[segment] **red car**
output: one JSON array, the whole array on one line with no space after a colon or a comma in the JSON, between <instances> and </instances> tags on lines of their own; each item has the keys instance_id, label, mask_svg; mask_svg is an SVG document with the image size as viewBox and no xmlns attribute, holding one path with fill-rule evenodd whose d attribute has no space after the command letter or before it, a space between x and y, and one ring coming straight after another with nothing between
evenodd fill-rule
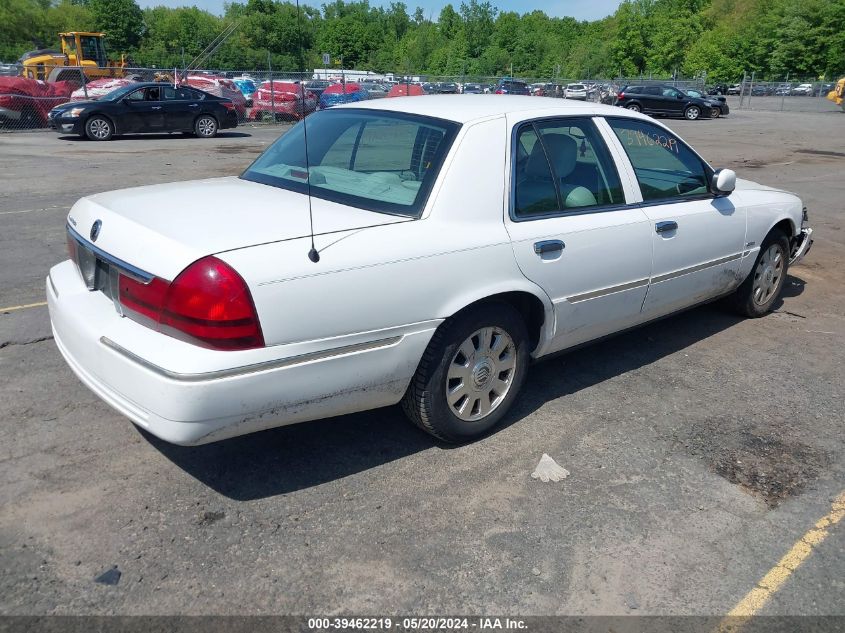
<instances>
[{"instance_id":1,"label":"red car","mask_svg":"<svg viewBox=\"0 0 845 633\"><path fill-rule=\"evenodd\" d=\"M390 90L387 96L389 97L410 96L422 96L426 94L422 87L417 84L411 84L401 83L393 86Z\"/></svg>"},{"instance_id":2,"label":"red car","mask_svg":"<svg viewBox=\"0 0 845 633\"><path fill-rule=\"evenodd\" d=\"M238 120L241 121L246 119L246 99L243 94L237 86L231 79L210 75L189 75L183 83L203 91L222 98L230 100L234 105Z\"/></svg>"},{"instance_id":3,"label":"red car","mask_svg":"<svg viewBox=\"0 0 845 633\"><path fill-rule=\"evenodd\" d=\"M286 120L298 120L316 110L317 97L298 82L288 82L277 80L262 82L253 95L253 105L250 115L250 119L258 121L265 119Z\"/></svg>"}]
</instances>

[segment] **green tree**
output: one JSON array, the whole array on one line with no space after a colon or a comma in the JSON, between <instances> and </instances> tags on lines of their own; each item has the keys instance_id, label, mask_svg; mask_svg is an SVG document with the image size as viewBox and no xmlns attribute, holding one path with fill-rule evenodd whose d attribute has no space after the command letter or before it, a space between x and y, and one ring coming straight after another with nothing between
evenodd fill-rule
<instances>
[{"instance_id":1,"label":"green tree","mask_svg":"<svg viewBox=\"0 0 845 633\"><path fill-rule=\"evenodd\" d=\"M106 33L110 49L122 53L130 51L137 48L145 31L143 12L134 0L88 0L86 4L94 19L95 28Z\"/></svg>"}]
</instances>

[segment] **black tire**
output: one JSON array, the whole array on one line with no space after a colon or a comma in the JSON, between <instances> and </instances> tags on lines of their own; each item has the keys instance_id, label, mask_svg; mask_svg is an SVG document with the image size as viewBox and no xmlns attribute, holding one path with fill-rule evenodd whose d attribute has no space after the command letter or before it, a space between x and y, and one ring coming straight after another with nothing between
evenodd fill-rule
<instances>
[{"instance_id":1,"label":"black tire","mask_svg":"<svg viewBox=\"0 0 845 633\"><path fill-rule=\"evenodd\" d=\"M771 311L773 305L780 295L788 272L790 247L788 237L778 229L773 229L763 242L750 274L728 300L732 308L741 315L751 318L759 318ZM771 248L779 252L781 264L780 268L763 263ZM770 273L775 276L774 285L770 293L759 294L760 280L766 280Z\"/></svg>"},{"instance_id":2,"label":"black tire","mask_svg":"<svg viewBox=\"0 0 845 633\"><path fill-rule=\"evenodd\" d=\"M207 114L198 115L194 125L194 132L197 137L202 138L212 138L217 135L219 127L217 120L214 116Z\"/></svg>"},{"instance_id":3,"label":"black tire","mask_svg":"<svg viewBox=\"0 0 845 633\"><path fill-rule=\"evenodd\" d=\"M711 110L711 118L716 119L720 117L721 115L721 109L717 107L713 107Z\"/></svg>"},{"instance_id":4,"label":"black tire","mask_svg":"<svg viewBox=\"0 0 845 633\"><path fill-rule=\"evenodd\" d=\"M685 109L684 114L685 119L693 121L699 119L701 115L701 110L698 106L690 105Z\"/></svg>"},{"instance_id":5,"label":"black tire","mask_svg":"<svg viewBox=\"0 0 845 633\"><path fill-rule=\"evenodd\" d=\"M111 121L107 118L100 115L94 115L85 122L85 134L88 139L94 141L107 141L111 139L114 133L114 127Z\"/></svg>"},{"instance_id":6,"label":"black tire","mask_svg":"<svg viewBox=\"0 0 845 633\"><path fill-rule=\"evenodd\" d=\"M425 352L402 402L402 406L409 419L423 430L442 440L455 443L471 440L484 435L501 421L517 396L525 377L529 360L529 338L524 319L511 305L500 302L489 302L469 309L445 321L436 331ZM473 396L485 396L491 403L492 383L496 378L507 381L509 386L500 400L492 404L491 411L479 419L470 421L459 418L447 400L447 388L455 378L449 379L449 368L461 353L461 346L468 342L475 346L472 356L466 359L467 367L478 361L467 378L467 391L472 394L464 404L474 410L479 401L473 402ZM473 334L485 328L492 328L496 331L491 338L491 343L500 339L502 331L512 340L514 364L510 374L500 371L497 377L495 364L485 372L484 363L496 357L496 351L485 355L480 340L474 344ZM510 343L499 353L497 362L508 363ZM480 387L474 381L479 378L484 382ZM483 352L476 358L475 351Z\"/></svg>"},{"instance_id":7,"label":"black tire","mask_svg":"<svg viewBox=\"0 0 845 633\"><path fill-rule=\"evenodd\" d=\"M640 105L635 103L628 104L625 108L634 112L642 112L642 109Z\"/></svg>"}]
</instances>

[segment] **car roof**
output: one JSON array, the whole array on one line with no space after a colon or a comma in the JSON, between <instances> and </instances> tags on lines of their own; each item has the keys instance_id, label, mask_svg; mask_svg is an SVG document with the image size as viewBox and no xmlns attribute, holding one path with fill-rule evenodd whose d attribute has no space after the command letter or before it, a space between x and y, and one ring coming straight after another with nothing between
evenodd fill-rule
<instances>
[{"instance_id":1,"label":"car roof","mask_svg":"<svg viewBox=\"0 0 845 633\"><path fill-rule=\"evenodd\" d=\"M553 111L558 112L562 115L584 115L633 116L630 112L614 106L592 103L532 96L471 94L469 95L428 95L423 99L416 97L399 97L391 99L387 102L380 100L361 102L339 106L341 108L357 108L389 111L428 116L461 123L510 114L530 116L534 113Z\"/></svg>"}]
</instances>

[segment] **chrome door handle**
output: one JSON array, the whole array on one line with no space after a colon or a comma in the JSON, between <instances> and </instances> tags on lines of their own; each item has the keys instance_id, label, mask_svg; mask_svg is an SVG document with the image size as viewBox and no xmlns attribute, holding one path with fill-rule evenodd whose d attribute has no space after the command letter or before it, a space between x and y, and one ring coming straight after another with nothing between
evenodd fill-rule
<instances>
[{"instance_id":1,"label":"chrome door handle","mask_svg":"<svg viewBox=\"0 0 845 633\"><path fill-rule=\"evenodd\" d=\"M190 104L189 107L198 107L198 104Z\"/></svg>"},{"instance_id":2,"label":"chrome door handle","mask_svg":"<svg viewBox=\"0 0 845 633\"><path fill-rule=\"evenodd\" d=\"M678 228L678 223L674 221L664 221L656 223L655 227L656 233L662 233L677 230Z\"/></svg>"},{"instance_id":3,"label":"chrome door handle","mask_svg":"<svg viewBox=\"0 0 845 633\"><path fill-rule=\"evenodd\" d=\"M565 247L564 241L556 240L545 240L545 241L534 242L534 253L540 255L547 253L562 251Z\"/></svg>"},{"instance_id":4,"label":"chrome door handle","mask_svg":"<svg viewBox=\"0 0 845 633\"><path fill-rule=\"evenodd\" d=\"M160 110L161 108L161 106L152 106L151 109L156 110Z\"/></svg>"}]
</instances>

